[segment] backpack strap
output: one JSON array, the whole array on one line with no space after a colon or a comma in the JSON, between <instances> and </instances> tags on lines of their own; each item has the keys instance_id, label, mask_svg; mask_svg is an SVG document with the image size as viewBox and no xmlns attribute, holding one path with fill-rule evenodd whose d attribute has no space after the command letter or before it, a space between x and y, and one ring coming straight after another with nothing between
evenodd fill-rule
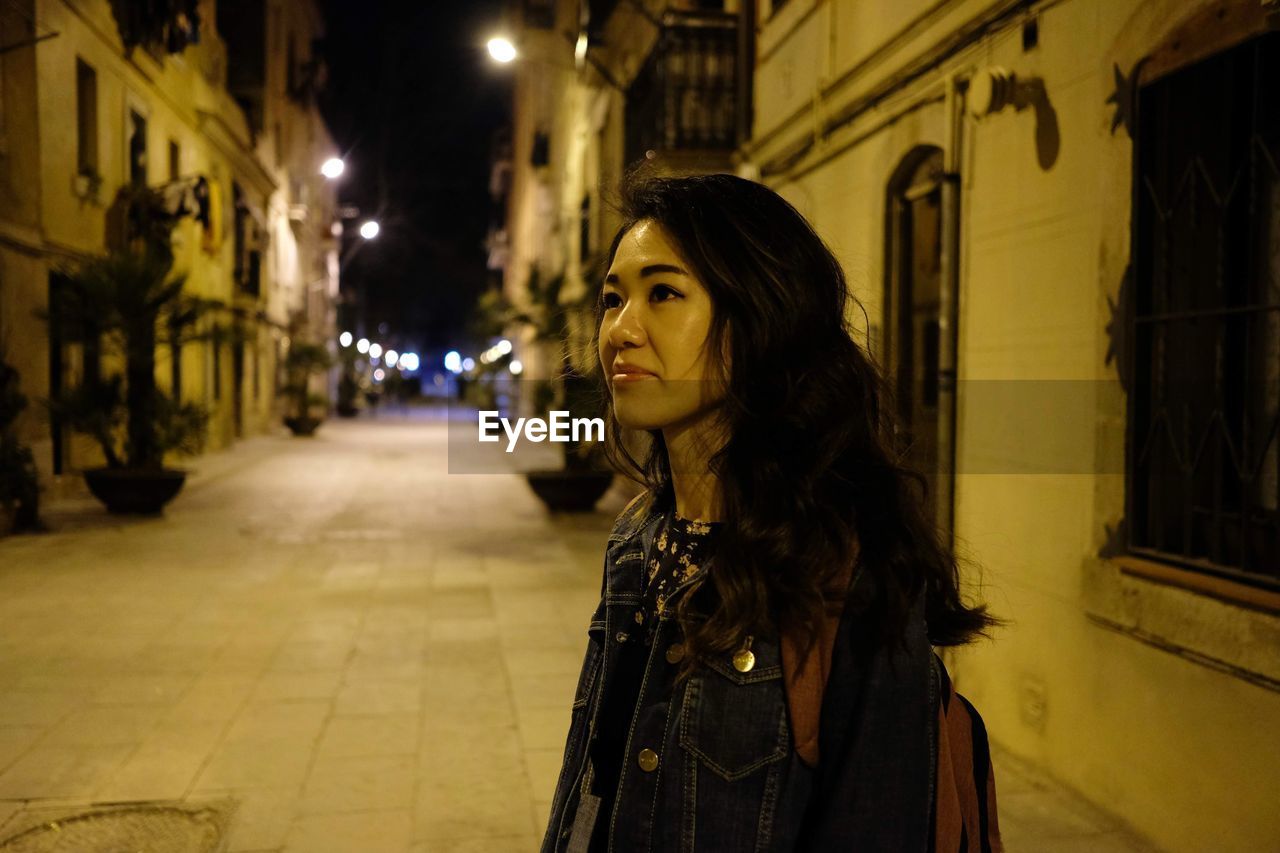
<instances>
[{"instance_id":1,"label":"backpack strap","mask_svg":"<svg viewBox=\"0 0 1280 853\"><path fill-rule=\"evenodd\" d=\"M834 644L857 559L856 544L853 557L833 578L825 598L827 603L822 623L818 626L814 644L807 652L794 632L783 630L781 637L781 652L784 681L795 749L804 763L812 768L817 766L819 758L819 731L823 696L830 672Z\"/></svg>"},{"instance_id":2,"label":"backpack strap","mask_svg":"<svg viewBox=\"0 0 1280 853\"><path fill-rule=\"evenodd\" d=\"M956 690L940 658L934 654L934 669L941 681L938 712L938 740L932 850L940 853L968 849L980 853L1003 853L1003 846L998 823L994 775L985 725L973 705Z\"/></svg>"}]
</instances>

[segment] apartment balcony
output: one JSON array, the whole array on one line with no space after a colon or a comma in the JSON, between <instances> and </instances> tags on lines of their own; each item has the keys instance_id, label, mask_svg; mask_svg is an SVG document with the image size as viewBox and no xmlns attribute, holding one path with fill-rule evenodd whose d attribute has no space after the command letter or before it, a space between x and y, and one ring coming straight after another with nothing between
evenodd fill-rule
<instances>
[{"instance_id":1,"label":"apartment balcony","mask_svg":"<svg viewBox=\"0 0 1280 853\"><path fill-rule=\"evenodd\" d=\"M741 140L750 100L748 53L740 46L739 19L735 13L671 10L663 14L661 29L651 53L627 91L625 122L625 157L628 164L650 155L675 171L706 171L730 167L730 155Z\"/></svg>"}]
</instances>

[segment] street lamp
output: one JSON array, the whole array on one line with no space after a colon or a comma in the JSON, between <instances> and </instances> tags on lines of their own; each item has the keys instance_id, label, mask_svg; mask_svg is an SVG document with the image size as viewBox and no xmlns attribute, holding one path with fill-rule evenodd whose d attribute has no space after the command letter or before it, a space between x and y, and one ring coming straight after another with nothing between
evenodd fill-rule
<instances>
[{"instance_id":1,"label":"street lamp","mask_svg":"<svg viewBox=\"0 0 1280 853\"><path fill-rule=\"evenodd\" d=\"M321 174L328 179L335 179L341 176L345 169L345 164L342 159L335 157L330 157L321 165Z\"/></svg>"},{"instance_id":2,"label":"street lamp","mask_svg":"<svg viewBox=\"0 0 1280 853\"><path fill-rule=\"evenodd\" d=\"M606 67L588 52L589 41L585 32L581 30L576 36L566 33L573 48L574 61L571 67L578 71L588 64L593 67L607 85L620 92L626 91ZM510 64L518 58L523 62L534 62L554 67L570 67L564 64L543 59L534 59L521 55L512 41L504 36L496 36L488 40L487 47L491 59L500 64Z\"/></svg>"},{"instance_id":3,"label":"street lamp","mask_svg":"<svg viewBox=\"0 0 1280 853\"><path fill-rule=\"evenodd\" d=\"M380 227L378 222L374 220L368 220L360 226L359 232L362 237L367 240L371 240L377 237L380 231Z\"/></svg>"},{"instance_id":4,"label":"street lamp","mask_svg":"<svg viewBox=\"0 0 1280 853\"><path fill-rule=\"evenodd\" d=\"M516 48L509 38L498 36L488 39L487 48L490 55L494 60L500 63L505 64L512 62L517 56Z\"/></svg>"}]
</instances>

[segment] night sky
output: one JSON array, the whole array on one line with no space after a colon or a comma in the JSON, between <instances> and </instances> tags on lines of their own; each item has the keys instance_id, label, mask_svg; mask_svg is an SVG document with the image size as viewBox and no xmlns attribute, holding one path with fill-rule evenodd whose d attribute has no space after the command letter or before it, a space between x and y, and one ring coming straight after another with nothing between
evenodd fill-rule
<instances>
[{"instance_id":1,"label":"night sky","mask_svg":"<svg viewBox=\"0 0 1280 853\"><path fill-rule=\"evenodd\" d=\"M320 0L328 22L325 53L329 69L327 92L321 97L321 109L347 166L339 188L339 200L380 221L381 234L352 254L350 242L359 221L349 222L343 252L349 259L342 272L343 292L363 294L366 335L401 349L421 348L425 368L432 353L463 345L469 308L486 281L484 241L491 210L487 184L493 135L509 120L511 72L489 61L484 42L501 24L502 0L469 0L465 4L414 0Z\"/></svg>"}]
</instances>

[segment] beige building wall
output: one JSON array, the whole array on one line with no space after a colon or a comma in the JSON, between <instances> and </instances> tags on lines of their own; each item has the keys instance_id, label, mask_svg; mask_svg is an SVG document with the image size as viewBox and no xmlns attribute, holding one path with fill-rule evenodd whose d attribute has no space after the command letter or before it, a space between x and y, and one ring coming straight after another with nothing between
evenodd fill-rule
<instances>
[{"instance_id":1,"label":"beige building wall","mask_svg":"<svg viewBox=\"0 0 1280 853\"><path fill-rule=\"evenodd\" d=\"M1128 261L1132 143L1123 128L1111 132L1116 67L1124 74L1206 4L1192 0L1066 0L1048 3L791 0L773 16L763 3L758 42L755 127L740 168L778 190L810 218L840 258L870 319L872 349L885 320L886 192L895 169L920 145L941 147L959 178L958 467L987 472L1050 471L1064 449L1085 462L1075 473L961 473L956 479L954 527L958 549L982 567L966 580L1012 627L950 659L958 688L976 704L994 741L1041 766L1170 851L1254 851L1275 849L1280 823L1273 799L1280 788L1280 744L1271 735L1280 721L1280 624L1275 598L1228 582L1208 591L1190 571L1166 570L1163 584L1145 577L1143 561L1099 556L1124 510L1125 407L1106 333ZM1024 81L1042 81L1045 101L974 118L948 77L975 82L991 66L1003 66ZM1084 396L1062 417L1041 409L1046 385L1028 381L1016 386L1027 406L983 406L980 380L1065 380L1083 380ZM1035 18L1039 44L1024 51L1023 24Z\"/></svg>"},{"instance_id":2,"label":"beige building wall","mask_svg":"<svg viewBox=\"0 0 1280 853\"><path fill-rule=\"evenodd\" d=\"M336 299L338 295L337 239L331 228L337 220L335 187L320 174L320 167L327 158L341 155L313 102L286 95L290 84L289 60L292 56L294 85L306 75L305 66L314 59L313 42L324 35L324 22L316 3L272 0L267 4L268 24L267 98L265 102L266 128L255 150L260 162L266 164L277 188L270 200L271 262L275 286L267 298L266 312L274 320L287 323L292 312L302 312L302 333L306 338L335 347Z\"/></svg>"},{"instance_id":3,"label":"beige building wall","mask_svg":"<svg viewBox=\"0 0 1280 853\"><path fill-rule=\"evenodd\" d=\"M884 359L888 188L900 169L924 149L937 148L954 179L943 193L958 215L957 246L945 262L956 281L956 475L952 527L970 591L1012 622L995 640L945 655L958 685L983 714L993 740L1045 770L1171 851L1272 849L1280 831L1272 793L1280 787L1280 745L1269 735L1280 719L1280 602L1274 594L1130 556L1109 556L1124 509L1125 402L1108 331L1128 264L1133 145L1124 127L1113 128L1117 74L1128 77L1141 58L1178 40L1215 39L1214 23L1193 16L1228 22L1262 8L1244 0L1215 5L1199 0L976 0L877 2L790 0L775 12L762 0L755 34L754 117L751 140L739 150L735 170L774 187L809 217L840 259L865 312L850 315L866 346ZM606 194L623 170L624 91L650 51L664 3L618 4L593 55L606 69L574 68L572 42L546 31L519 27L515 110L509 294L518 300L534 263L546 273L580 271L578 218L583 194ZM988 115L973 108L1000 67L1023 82L1014 103ZM618 221L603 203L594 208L590 250L603 251ZM529 160L536 131L549 133L549 163L535 169ZM557 31L574 31L578 3L557 3Z\"/></svg>"},{"instance_id":4,"label":"beige building wall","mask_svg":"<svg viewBox=\"0 0 1280 853\"><path fill-rule=\"evenodd\" d=\"M547 28L532 26L516 12L512 30L520 55L511 71L515 77L512 124L512 180L508 203L508 224L510 247L504 279L505 294L518 306L526 303L531 274L544 281L563 273L572 287L579 274L578 209L585 178L582 169L582 146L587 118L584 103L594 94L591 85L574 66L573 46L564 39L560 32L577 20L577 2L561 0L555 4L555 27ZM514 340L516 356L526 367L521 379L536 381L551 378L558 370L545 348L534 343L531 330L522 330ZM534 164L535 147L543 144L538 137L545 137L545 163Z\"/></svg>"},{"instance_id":5,"label":"beige building wall","mask_svg":"<svg viewBox=\"0 0 1280 853\"><path fill-rule=\"evenodd\" d=\"M25 442L38 446L44 435L30 410L39 408L35 400L46 391L47 352L34 313L43 302L43 292L28 286L29 282L42 282L44 275L40 221L40 185L39 176L40 143L35 94L36 68L33 49L25 46L0 54L0 355L20 373L20 389L29 399L29 414L18 422L19 434ZM26 43L36 36L30 24L35 0L17 0L0 6L0 45Z\"/></svg>"},{"instance_id":6,"label":"beige building wall","mask_svg":"<svg viewBox=\"0 0 1280 853\"><path fill-rule=\"evenodd\" d=\"M152 187L205 175L216 186L222 221L222 240L211 240L192 218L183 218L174 233L175 270L186 271L188 291L235 307L243 317L263 316L266 324L210 317L223 332L221 343L199 342L184 347L181 366L182 398L210 407L209 450L228 446L236 437L277 429L281 408L275 397L278 359L288 347L286 324L297 311L306 316L310 337L330 339L337 270L332 267L334 191L317 172L323 159L337 152L312 101L285 96L288 39L295 39L294 62L301 67L311 56L311 44L324 30L314 2L264 4L268 27L263 129L256 135L227 87L227 47L217 28L216 0L202 0L200 41L177 55L154 55L141 47L126 55L107 0L34 0L30 5L40 33L57 32L57 36L4 55L5 113L23 130L23 99L34 104L34 125L29 128L0 163L11 177L6 189L26 205L0 213L4 310L29 396L48 394L48 343L44 326L28 320L31 310L46 305L49 270L105 250L105 214L119 187L129 180L128 146L133 112L147 122L146 182ZM96 192L77 177L77 59L94 69L97 88L97 169L102 181ZM242 187L253 220L264 234L260 294L254 297L235 284L233 183ZM50 477L52 443L42 414L32 411L23 426L32 439L45 484L55 493L78 485L77 469L100 463L96 446L80 437L69 437L63 478ZM157 373L162 388L171 389L172 362L167 348L158 354ZM238 324L247 336L237 384L234 329ZM79 368L74 347L68 347L66 366L71 381ZM170 162L170 144L177 145L177 162Z\"/></svg>"}]
</instances>

